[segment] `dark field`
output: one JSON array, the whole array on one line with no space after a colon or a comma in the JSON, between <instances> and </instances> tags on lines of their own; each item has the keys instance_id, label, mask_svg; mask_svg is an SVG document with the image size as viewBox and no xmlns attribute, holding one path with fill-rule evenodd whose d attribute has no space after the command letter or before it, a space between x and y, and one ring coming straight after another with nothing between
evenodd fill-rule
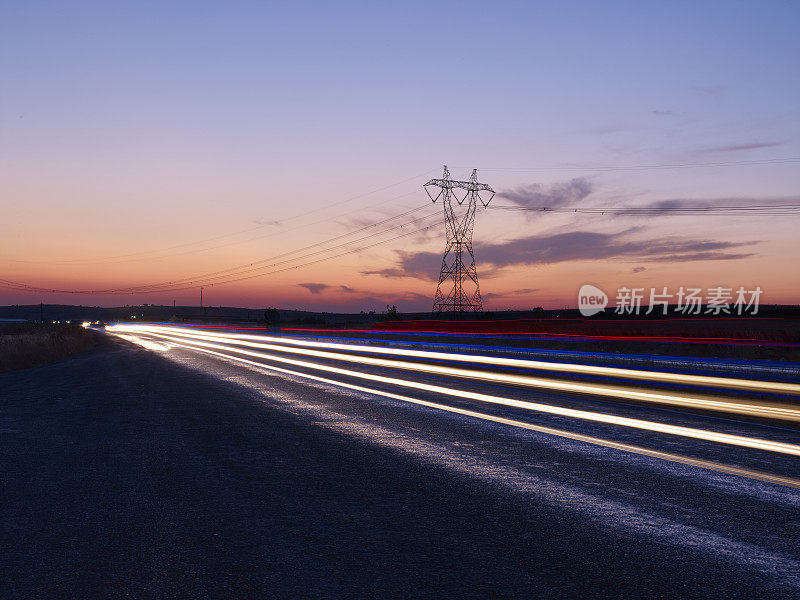
<instances>
[{"instance_id":1,"label":"dark field","mask_svg":"<svg viewBox=\"0 0 800 600\"><path fill-rule=\"evenodd\" d=\"M84 328L76 324L0 323L0 372L26 368L62 359L91 349L108 342L107 337L101 333Z\"/></svg>"}]
</instances>

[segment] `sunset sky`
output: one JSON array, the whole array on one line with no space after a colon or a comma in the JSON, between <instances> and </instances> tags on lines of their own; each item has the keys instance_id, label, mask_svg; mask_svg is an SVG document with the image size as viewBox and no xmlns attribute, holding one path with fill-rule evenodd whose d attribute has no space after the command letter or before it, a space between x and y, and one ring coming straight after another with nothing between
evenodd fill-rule
<instances>
[{"instance_id":1,"label":"sunset sky","mask_svg":"<svg viewBox=\"0 0 800 600\"><path fill-rule=\"evenodd\" d=\"M596 2L374 3L34 2L0 4L0 279L42 288L66 290L107 290L181 280L256 263L243 281L203 287L207 304L354 311L380 309L390 302L404 311L430 310L444 244L441 205L431 203L421 186L448 165L454 178L467 179L472 169L498 192L489 208L478 211L474 237L478 272L486 309L575 306L578 287L592 282L612 294L618 287L762 287L764 303L800 303L800 216L536 214L490 207L734 206L800 204L800 2ZM97 305L199 303L199 290L98 295L0 289L0 304L64 303Z\"/></svg>"}]
</instances>

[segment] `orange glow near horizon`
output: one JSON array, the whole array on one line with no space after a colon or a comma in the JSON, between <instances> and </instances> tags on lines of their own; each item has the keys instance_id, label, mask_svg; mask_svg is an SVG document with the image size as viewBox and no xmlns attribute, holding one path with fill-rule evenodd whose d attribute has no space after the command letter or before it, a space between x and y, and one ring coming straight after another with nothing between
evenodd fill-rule
<instances>
[{"instance_id":1,"label":"orange glow near horizon","mask_svg":"<svg viewBox=\"0 0 800 600\"><path fill-rule=\"evenodd\" d=\"M48 237L32 239L4 238L18 242L0 258L4 279L50 288L89 290L167 282L185 277L229 269L254 257L280 256L348 232L353 226L313 223L325 218L317 213L305 219L311 225L251 225L218 230L205 226L194 232L179 227L171 237L153 237L147 244L136 246L141 230L112 228L88 223L78 215L81 224L66 222L72 238L62 244L54 225ZM526 264L497 268L481 262L481 240L491 239L493 231L510 239L533 232L546 232L554 225L570 223L568 219L536 220L529 225L482 212L476 226L476 256L485 310L576 307L578 288L586 282L600 286L613 300L619 287L667 288L674 292L681 286L711 287L718 285L764 289L761 304L797 304L798 277L792 262L793 226L789 220L774 226L771 241L760 244L754 255L734 260L674 261L639 261L627 258L603 260L566 260L549 264ZM410 241L403 240L302 267L305 261L292 258L315 252L309 261L324 257L325 245L275 260L278 272L239 282L204 286L204 304L217 306L272 307L353 312L383 309L386 304L395 304L404 312L428 311L436 285L433 270L426 280L417 276L398 278L364 273L394 266ZM0 289L0 304L33 304L38 302L111 306L143 303L199 305L199 288L171 292L101 295L20 292ZM434 254L441 251L441 232L434 228L428 235L412 241L412 247ZM675 217L658 226L662 236L675 239L687 217ZM756 236L749 222L727 223L727 238ZM612 231L620 227L613 222L604 225ZM82 227L88 231L80 237L74 231ZM352 248L344 245L338 252Z\"/></svg>"}]
</instances>

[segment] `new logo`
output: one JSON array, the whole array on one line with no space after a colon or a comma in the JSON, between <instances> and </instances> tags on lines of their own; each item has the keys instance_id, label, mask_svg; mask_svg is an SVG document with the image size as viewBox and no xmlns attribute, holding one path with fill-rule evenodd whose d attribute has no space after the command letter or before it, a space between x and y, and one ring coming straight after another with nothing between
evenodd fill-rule
<instances>
[{"instance_id":1,"label":"new logo","mask_svg":"<svg viewBox=\"0 0 800 600\"><path fill-rule=\"evenodd\" d=\"M592 316L600 312L604 311L608 304L608 297L602 290L595 286L590 284L585 284L580 289L578 295L578 307L581 314L586 317Z\"/></svg>"}]
</instances>

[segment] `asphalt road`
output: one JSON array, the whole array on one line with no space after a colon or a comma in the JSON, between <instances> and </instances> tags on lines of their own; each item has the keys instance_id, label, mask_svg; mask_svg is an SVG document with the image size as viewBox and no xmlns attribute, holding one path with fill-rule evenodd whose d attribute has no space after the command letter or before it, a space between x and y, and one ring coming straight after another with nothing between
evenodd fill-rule
<instances>
[{"instance_id":1,"label":"asphalt road","mask_svg":"<svg viewBox=\"0 0 800 600\"><path fill-rule=\"evenodd\" d=\"M36 368L0 375L0 416L2 463L0 594L3 598L251 598L288 597L785 598L800 598L800 489L574 440L331 385L179 347L154 351L122 342L115 348ZM575 421L552 415L524 415L530 422L796 477L798 458ZM528 389L524 397L599 407L620 414L715 428L797 442L797 430L746 420L680 413L649 406L611 406L607 400L565 397ZM499 417L523 418L519 410L479 406L479 410ZM442 398L420 390L414 397L439 402ZM455 399L450 405L475 408L474 403ZM463 389L490 389L472 382Z\"/></svg>"}]
</instances>

